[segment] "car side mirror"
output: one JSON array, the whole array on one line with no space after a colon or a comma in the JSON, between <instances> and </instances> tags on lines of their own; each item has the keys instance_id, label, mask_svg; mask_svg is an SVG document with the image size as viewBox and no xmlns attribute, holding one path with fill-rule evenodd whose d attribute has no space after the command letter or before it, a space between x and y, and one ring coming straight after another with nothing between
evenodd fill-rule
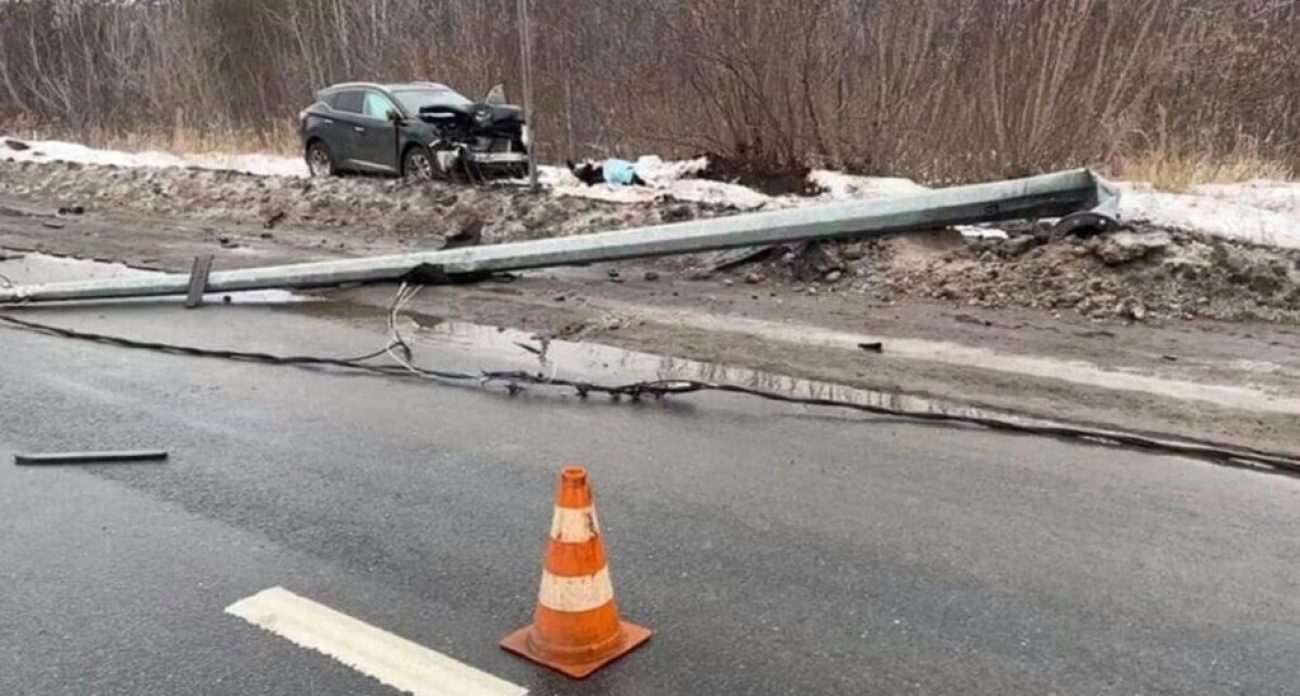
<instances>
[{"instance_id":1,"label":"car side mirror","mask_svg":"<svg viewBox=\"0 0 1300 696\"><path fill-rule=\"evenodd\" d=\"M387 113L387 120L396 125L400 125L404 124L405 120L397 110L393 109L389 109Z\"/></svg>"}]
</instances>

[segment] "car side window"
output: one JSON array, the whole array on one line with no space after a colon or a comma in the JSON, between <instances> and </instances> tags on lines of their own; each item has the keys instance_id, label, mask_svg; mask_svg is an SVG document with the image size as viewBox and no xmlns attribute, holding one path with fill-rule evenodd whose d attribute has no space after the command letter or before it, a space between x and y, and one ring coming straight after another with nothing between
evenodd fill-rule
<instances>
[{"instance_id":1,"label":"car side window","mask_svg":"<svg viewBox=\"0 0 1300 696\"><path fill-rule=\"evenodd\" d=\"M362 113L363 107L363 92L359 90L346 90L338 94L334 104L335 109L342 112L355 113Z\"/></svg>"},{"instance_id":2,"label":"car side window","mask_svg":"<svg viewBox=\"0 0 1300 696\"><path fill-rule=\"evenodd\" d=\"M386 97L376 92L368 91L365 93L364 106L364 114L371 118L382 120L386 120L390 110L395 110L394 105Z\"/></svg>"}]
</instances>

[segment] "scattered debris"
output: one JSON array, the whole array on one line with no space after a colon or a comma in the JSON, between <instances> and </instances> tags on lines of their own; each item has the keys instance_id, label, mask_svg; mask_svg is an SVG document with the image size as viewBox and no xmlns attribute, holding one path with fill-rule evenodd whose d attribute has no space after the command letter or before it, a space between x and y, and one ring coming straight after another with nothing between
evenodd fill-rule
<instances>
[{"instance_id":1,"label":"scattered debris","mask_svg":"<svg viewBox=\"0 0 1300 696\"><path fill-rule=\"evenodd\" d=\"M817 291L801 284L818 279L829 282L832 266L840 265L844 277L871 277L871 290L879 299L903 296L957 303L970 308L999 309L1010 307L1071 311L1089 318L1144 322L1174 319L1254 320L1300 322L1300 251L1251 245L1206 235L1139 224L1129 229L1089 236L1069 235L1054 238L1051 224L1009 225L1009 239L965 239L956 233L921 234L846 243L824 242L790 250L779 258L756 254L746 274L762 274L766 278L795 285L796 292ZM988 321L960 314L955 321L992 326ZM1106 331L1079 334L1085 337L1110 337Z\"/></svg>"},{"instance_id":2,"label":"scattered debris","mask_svg":"<svg viewBox=\"0 0 1300 696\"><path fill-rule=\"evenodd\" d=\"M784 254L786 250L782 247L752 247L720 252L714 256L709 273L717 273L756 263L761 263Z\"/></svg>"},{"instance_id":3,"label":"scattered debris","mask_svg":"<svg viewBox=\"0 0 1300 696\"><path fill-rule=\"evenodd\" d=\"M662 219L666 222L680 222L689 220L695 217L694 213L689 206L679 204L671 206L663 211Z\"/></svg>"},{"instance_id":4,"label":"scattered debris","mask_svg":"<svg viewBox=\"0 0 1300 696\"><path fill-rule=\"evenodd\" d=\"M15 454L15 465L67 465L121 463L164 461L168 459L168 452L161 450L139 451L70 452L19 454Z\"/></svg>"},{"instance_id":5,"label":"scattered debris","mask_svg":"<svg viewBox=\"0 0 1300 696\"><path fill-rule=\"evenodd\" d=\"M269 229L273 229L288 216L283 210L279 210L268 217L263 224L264 228Z\"/></svg>"},{"instance_id":6,"label":"scattered debris","mask_svg":"<svg viewBox=\"0 0 1300 696\"><path fill-rule=\"evenodd\" d=\"M454 233L445 237L442 249L452 249L481 245L485 223L481 218L475 218L470 220Z\"/></svg>"},{"instance_id":7,"label":"scattered debris","mask_svg":"<svg viewBox=\"0 0 1300 696\"><path fill-rule=\"evenodd\" d=\"M883 353L883 342L871 342L867 343L858 343L858 348L868 352Z\"/></svg>"},{"instance_id":8,"label":"scattered debris","mask_svg":"<svg viewBox=\"0 0 1300 696\"><path fill-rule=\"evenodd\" d=\"M967 314L959 314L954 316L954 320L960 323L972 324L986 327L990 327L994 325L994 322L985 319L981 319Z\"/></svg>"},{"instance_id":9,"label":"scattered debris","mask_svg":"<svg viewBox=\"0 0 1300 696\"><path fill-rule=\"evenodd\" d=\"M660 274L655 271L646 271L643 278L647 281L658 281L660 278Z\"/></svg>"},{"instance_id":10,"label":"scattered debris","mask_svg":"<svg viewBox=\"0 0 1300 696\"><path fill-rule=\"evenodd\" d=\"M77 216L85 214L85 208L80 205L72 205L74 206L60 207L56 210L59 216Z\"/></svg>"},{"instance_id":11,"label":"scattered debris","mask_svg":"<svg viewBox=\"0 0 1300 696\"><path fill-rule=\"evenodd\" d=\"M56 221L51 220L47 220L40 223L45 227L51 229L62 229L66 227L64 223Z\"/></svg>"},{"instance_id":12,"label":"scattered debris","mask_svg":"<svg viewBox=\"0 0 1300 696\"><path fill-rule=\"evenodd\" d=\"M29 145L21 141L12 139L2 139L1 141L8 149L15 151L25 151L31 149Z\"/></svg>"},{"instance_id":13,"label":"scattered debris","mask_svg":"<svg viewBox=\"0 0 1300 696\"><path fill-rule=\"evenodd\" d=\"M1172 236L1162 231L1153 231L1146 234L1128 231L1121 231L1105 237L1101 243L1095 247L1094 253L1104 263L1111 266L1126 264L1141 260L1156 252L1164 250L1173 244Z\"/></svg>"}]
</instances>

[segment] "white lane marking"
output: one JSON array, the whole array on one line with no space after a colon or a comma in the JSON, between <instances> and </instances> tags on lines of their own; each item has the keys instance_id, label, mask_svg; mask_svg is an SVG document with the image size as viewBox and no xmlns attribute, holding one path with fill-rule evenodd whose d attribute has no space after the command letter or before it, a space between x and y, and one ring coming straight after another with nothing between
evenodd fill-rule
<instances>
[{"instance_id":1,"label":"white lane marking","mask_svg":"<svg viewBox=\"0 0 1300 696\"><path fill-rule=\"evenodd\" d=\"M608 567L604 567L592 576L569 577L557 576L544 569L539 593L539 603L552 610L567 612L582 612L599 608L613 600L614 594Z\"/></svg>"},{"instance_id":2,"label":"white lane marking","mask_svg":"<svg viewBox=\"0 0 1300 696\"><path fill-rule=\"evenodd\" d=\"M594 508L590 507L575 509L556 506L554 510L553 520L550 533L553 540L564 543L584 543L596 537L599 533L599 528Z\"/></svg>"},{"instance_id":3,"label":"white lane marking","mask_svg":"<svg viewBox=\"0 0 1300 696\"><path fill-rule=\"evenodd\" d=\"M418 696L521 696L527 693L526 689L336 611L279 587L274 587L232 604L224 611L303 647L315 650L391 687Z\"/></svg>"}]
</instances>

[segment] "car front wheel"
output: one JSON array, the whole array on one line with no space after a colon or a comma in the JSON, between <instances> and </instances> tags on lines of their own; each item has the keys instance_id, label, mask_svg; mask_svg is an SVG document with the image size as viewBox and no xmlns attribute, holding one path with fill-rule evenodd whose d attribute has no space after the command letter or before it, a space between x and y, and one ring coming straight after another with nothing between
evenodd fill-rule
<instances>
[{"instance_id":1,"label":"car front wheel","mask_svg":"<svg viewBox=\"0 0 1300 696\"><path fill-rule=\"evenodd\" d=\"M422 147L412 147L404 154L402 172L406 181L419 182L429 181L435 179L435 166L428 150Z\"/></svg>"},{"instance_id":2,"label":"car front wheel","mask_svg":"<svg viewBox=\"0 0 1300 696\"><path fill-rule=\"evenodd\" d=\"M332 155L324 143L318 141L310 144L307 150L306 159L311 176L320 178L336 175L337 171Z\"/></svg>"}]
</instances>

